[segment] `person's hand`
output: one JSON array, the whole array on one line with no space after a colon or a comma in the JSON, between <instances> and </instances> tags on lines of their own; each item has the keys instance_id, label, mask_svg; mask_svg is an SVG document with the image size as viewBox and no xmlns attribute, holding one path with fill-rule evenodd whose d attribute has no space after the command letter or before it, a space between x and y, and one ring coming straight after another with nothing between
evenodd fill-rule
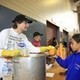
<instances>
[{"instance_id":1,"label":"person's hand","mask_svg":"<svg viewBox=\"0 0 80 80\"><path fill-rule=\"evenodd\" d=\"M48 54L52 56L56 55L56 48L54 47L50 49L48 53Z\"/></svg>"},{"instance_id":2,"label":"person's hand","mask_svg":"<svg viewBox=\"0 0 80 80\"><path fill-rule=\"evenodd\" d=\"M2 50L2 56L5 57L15 57L20 55L21 51L16 49L14 50Z\"/></svg>"},{"instance_id":3,"label":"person's hand","mask_svg":"<svg viewBox=\"0 0 80 80\"><path fill-rule=\"evenodd\" d=\"M40 51L43 52L49 52L49 54L51 54L55 53L56 50L54 46L42 46L41 48L40 46Z\"/></svg>"},{"instance_id":4,"label":"person's hand","mask_svg":"<svg viewBox=\"0 0 80 80\"><path fill-rule=\"evenodd\" d=\"M58 58L58 55L55 55L52 57L57 58Z\"/></svg>"}]
</instances>

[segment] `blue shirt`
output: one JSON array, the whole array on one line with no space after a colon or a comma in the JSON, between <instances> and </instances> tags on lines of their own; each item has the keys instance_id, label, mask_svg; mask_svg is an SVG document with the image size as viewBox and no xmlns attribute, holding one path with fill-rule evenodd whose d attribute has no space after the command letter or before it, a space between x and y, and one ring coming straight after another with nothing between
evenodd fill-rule
<instances>
[{"instance_id":1,"label":"blue shirt","mask_svg":"<svg viewBox=\"0 0 80 80\"><path fill-rule=\"evenodd\" d=\"M56 58L56 60L60 66L61 66L66 69L68 69L67 72L66 80L80 80L80 52L75 52L72 54L64 60L62 59L58 56L58 58Z\"/></svg>"}]
</instances>

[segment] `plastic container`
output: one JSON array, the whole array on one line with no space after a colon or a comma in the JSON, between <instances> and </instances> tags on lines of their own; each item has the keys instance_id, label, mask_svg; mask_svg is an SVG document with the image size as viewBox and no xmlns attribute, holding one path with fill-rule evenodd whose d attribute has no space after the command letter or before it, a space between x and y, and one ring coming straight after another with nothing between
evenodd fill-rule
<instances>
[{"instance_id":1,"label":"plastic container","mask_svg":"<svg viewBox=\"0 0 80 80\"><path fill-rule=\"evenodd\" d=\"M12 67L13 69L12 63L7 63L9 62L6 63L5 61L5 63L2 70L3 76L3 80L12 80L13 71Z\"/></svg>"}]
</instances>

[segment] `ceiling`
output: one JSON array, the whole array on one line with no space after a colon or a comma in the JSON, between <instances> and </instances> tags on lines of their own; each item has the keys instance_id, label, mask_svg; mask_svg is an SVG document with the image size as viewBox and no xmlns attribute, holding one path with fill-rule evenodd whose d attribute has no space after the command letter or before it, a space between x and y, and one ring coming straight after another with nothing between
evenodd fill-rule
<instances>
[{"instance_id":1,"label":"ceiling","mask_svg":"<svg viewBox=\"0 0 80 80\"><path fill-rule=\"evenodd\" d=\"M0 0L0 4L9 8L16 11L26 15L27 16L28 16L45 24L46 24L46 20L48 20L55 24L60 26L61 27L67 29L65 30L69 30L65 27L70 27L70 25L68 21L70 21L65 18L69 18L68 17L74 18L73 14L75 13L71 12L72 10L72 6L73 8L72 4L72 0ZM75 25L72 25L71 23L72 28L74 26L78 27L77 23L75 20L73 23L75 22ZM64 25L62 24L66 24L65 23L69 25ZM69 16L66 17L66 15L69 15ZM64 20L66 19L66 21ZM69 14L70 12L70 15Z\"/></svg>"}]
</instances>

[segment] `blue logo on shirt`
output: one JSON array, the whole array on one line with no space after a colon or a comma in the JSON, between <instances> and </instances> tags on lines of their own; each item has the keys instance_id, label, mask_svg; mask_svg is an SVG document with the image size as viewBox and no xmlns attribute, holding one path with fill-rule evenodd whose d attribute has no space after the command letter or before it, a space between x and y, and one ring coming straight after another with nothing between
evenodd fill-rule
<instances>
[{"instance_id":1,"label":"blue logo on shirt","mask_svg":"<svg viewBox=\"0 0 80 80\"><path fill-rule=\"evenodd\" d=\"M25 47L27 45L24 43L18 43L18 46L21 47Z\"/></svg>"}]
</instances>

